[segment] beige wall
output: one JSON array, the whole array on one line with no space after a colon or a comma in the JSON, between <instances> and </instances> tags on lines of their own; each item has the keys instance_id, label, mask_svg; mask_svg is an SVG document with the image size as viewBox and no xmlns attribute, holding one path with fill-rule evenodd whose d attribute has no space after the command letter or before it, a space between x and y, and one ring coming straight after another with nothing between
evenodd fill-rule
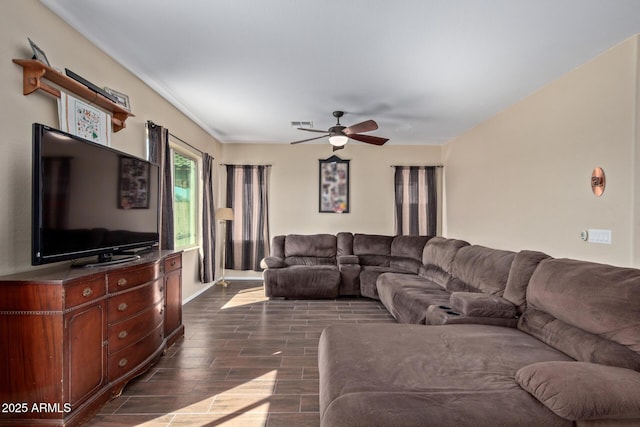
<instances>
[{"instance_id":1,"label":"beige wall","mask_svg":"<svg viewBox=\"0 0 640 427\"><path fill-rule=\"evenodd\" d=\"M569 257L623 265L640 265L637 252L639 204L634 183L638 181L638 137L636 133L638 82L638 37L633 37L552 83L484 123L444 146L446 209L446 235L498 248L517 250L524 248L542 250L556 257ZM580 231L589 228L612 230L612 245L586 243L579 239ZM598 166L604 168L608 185L603 196L597 199L590 190L591 171Z\"/></svg>"},{"instance_id":2,"label":"beige wall","mask_svg":"<svg viewBox=\"0 0 640 427\"><path fill-rule=\"evenodd\" d=\"M226 164L271 164L270 193L270 228L271 236L282 234L336 233L342 231L381 234L392 234L394 230L394 193L393 182L394 170L390 165L432 165L441 163L441 146L409 146L387 145L378 147L352 142L346 148L335 153L342 159L350 161L350 214L318 213L318 183L319 177L318 160L329 158L334 154L329 144L302 144L293 146L278 144L223 144L223 157ZM224 190L220 190L218 207L226 204ZM257 273L245 273L230 271L227 276L256 275ZM224 172L221 177L221 189L224 189Z\"/></svg>"},{"instance_id":3,"label":"beige wall","mask_svg":"<svg viewBox=\"0 0 640 427\"><path fill-rule=\"evenodd\" d=\"M127 128L113 135L112 147L139 156L144 156L146 152L144 123L151 120L168 128L172 133L219 158L220 144L138 79L62 21L36 0L0 2L0 98L0 128L2 132L0 163L0 242L0 275L30 269L31 223L31 124L36 121L58 128L57 104L55 97L39 92L26 96L22 96L22 68L11 62L11 58L30 58L32 54L27 40L28 36L44 50L52 66L60 69L69 68L100 86L108 86L129 95L135 117L127 119ZM197 278L197 250L184 254L184 281L183 296L188 297L202 288Z\"/></svg>"}]
</instances>

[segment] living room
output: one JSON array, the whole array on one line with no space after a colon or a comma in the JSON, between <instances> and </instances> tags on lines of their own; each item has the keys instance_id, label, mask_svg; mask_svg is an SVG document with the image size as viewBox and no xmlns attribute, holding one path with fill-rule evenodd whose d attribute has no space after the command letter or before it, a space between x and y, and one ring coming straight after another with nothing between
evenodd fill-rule
<instances>
[{"instance_id":1,"label":"living room","mask_svg":"<svg viewBox=\"0 0 640 427\"><path fill-rule=\"evenodd\" d=\"M113 134L112 147L140 156L145 156L145 121L150 120L163 125L180 138L213 155L216 163L272 164L270 214L270 234L352 231L387 234L393 233L393 164L411 164L417 157L422 165L443 164L442 235L468 239L477 243L507 249L533 248L557 256L565 256L629 266L638 264L639 233L635 225L638 208L633 183L637 174L635 116L637 75L635 49L637 37L630 38L516 103L496 116L443 145L391 145L380 147L353 144L337 154L351 161L351 213L340 216L317 213L317 183L317 160L332 156L329 145L222 144L39 3L35 1L5 6L3 33L7 61L2 72L2 92L9 107L4 115L7 154L2 168L6 205L1 217L6 244L0 258L0 272L6 274L30 268L30 204L26 195L30 184L30 159L31 123L38 122L57 127L56 99L45 94L21 95L21 71L10 59L27 58L32 54L25 39L39 40L53 65L72 69L96 82L120 88L130 96L136 116L129 119L125 130ZM198 280L196 253L186 253L183 295L186 299L203 288ZM592 169L603 166L610 184L604 197L593 197L589 185ZM612 245L587 244L579 238L582 229L612 229ZM214 181L218 183L216 206L224 206L225 175L222 167L214 168ZM228 276L241 276L245 273L229 271ZM372 201L380 208L370 209Z\"/></svg>"},{"instance_id":2,"label":"living room","mask_svg":"<svg viewBox=\"0 0 640 427\"><path fill-rule=\"evenodd\" d=\"M4 64L0 69L0 91L5 99L3 108L4 154L0 160L0 177L5 184L0 191L4 207L0 212L1 235L6 243L0 250L0 273L4 275L34 269L31 265L31 125L35 122L58 127L57 99L45 93L22 95L22 69L10 60L31 58L27 37L39 43L54 67L71 69L101 85L118 88L129 95L135 116L128 119L126 129L112 135L112 147L143 158L146 154L145 124L149 119L166 127L175 135L215 158L216 206L225 206L225 176L223 164L270 164L270 235L350 232L393 235L393 165L444 165L440 173L442 211L438 234L504 250L536 249L557 258L566 257L627 267L640 266L640 201L635 194L640 171L638 108L640 74L638 65L640 38L633 34L592 55L588 61L522 98L513 105L442 145L415 145L391 144L381 147L351 144L337 154L351 161L351 208L348 214L338 215L318 213L318 160L333 156L329 144L300 145L251 143L227 144L219 141L199 125L52 12L38 0L3 3L0 26ZM199 283L199 251L192 250L183 252L182 297L185 302L196 297L210 285ZM611 229L612 244L593 244L582 241L580 231L588 229ZM591 189L591 172L601 166L607 174L606 193L595 198ZM262 273L226 270L226 277L260 279ZM223 273L218 265L216 277Z\"/></svg>"}]
</instances>

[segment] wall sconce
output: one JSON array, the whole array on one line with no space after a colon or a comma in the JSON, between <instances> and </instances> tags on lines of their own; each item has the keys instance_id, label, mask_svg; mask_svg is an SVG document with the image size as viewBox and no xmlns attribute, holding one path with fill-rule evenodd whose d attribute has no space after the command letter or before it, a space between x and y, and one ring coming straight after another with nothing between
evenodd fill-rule
<instances>
[{"instance_id":1,"label":"wall sconce","mask_svg":"<svg viewBox=\"0 0 640 427\"><path fill-rule=\"evenodd\" d=\"M596 197L600 197L605 191L606 181L605 174L602 168L597 167L592 171L591 182L591 187L593 192Z\"/></svg>"}]
</instances>

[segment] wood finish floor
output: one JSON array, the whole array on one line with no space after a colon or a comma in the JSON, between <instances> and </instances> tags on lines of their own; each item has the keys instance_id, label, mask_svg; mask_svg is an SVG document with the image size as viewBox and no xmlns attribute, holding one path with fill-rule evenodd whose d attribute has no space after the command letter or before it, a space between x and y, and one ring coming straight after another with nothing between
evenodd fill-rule
<instances>
[{"instance_id":1,"label":"wood finish floor","mask_svg":"<svg viewBox=\"0 0 640 427\"><path fill-rule=\"evenodd\" d=\"M228 288L213 287L183 307L183 322L185 326L185 337L172 346L149 371L129 384L120 397L112 401L86 425L91 426L232 426L302 427L319 425L318 378L317 354L320 333L327 325L350 323L395 323L394 319L379 302L362 298L327 300L266 300L261 281L233 282Z\"/></svg>"}]
</instances>

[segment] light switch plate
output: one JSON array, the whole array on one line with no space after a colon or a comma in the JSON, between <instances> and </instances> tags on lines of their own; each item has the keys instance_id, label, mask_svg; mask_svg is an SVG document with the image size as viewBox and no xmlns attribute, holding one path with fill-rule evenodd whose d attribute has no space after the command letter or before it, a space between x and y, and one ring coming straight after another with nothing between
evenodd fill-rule
<instances>
[{"instance_id":1,"label":"light switch plate","mask_svg":"<svg viewBox=\"0 0 640 427\"><path fill-rule=\"evenodd\" d=\"M612 235L611 230L601 229L588 229L588 242L594 243L607 244L611 244L612 239Z\"/></svg>"}]
</instances>

